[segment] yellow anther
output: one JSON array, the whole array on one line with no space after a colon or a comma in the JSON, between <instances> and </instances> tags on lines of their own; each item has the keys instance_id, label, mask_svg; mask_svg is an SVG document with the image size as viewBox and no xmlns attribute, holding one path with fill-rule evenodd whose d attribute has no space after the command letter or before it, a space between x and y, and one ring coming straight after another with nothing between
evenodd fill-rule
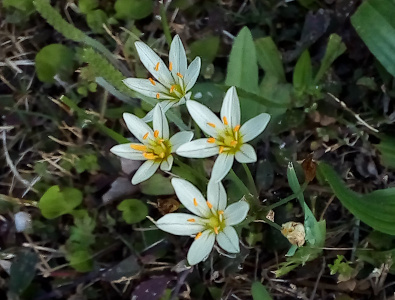
<instances>
[{"instance_id":1,"label":"yellow anther","mask_svg":"<svg viewBox=\"0 0 395 300\"><path fill-rule=\"evenodd\" d=\"M163 152L162 151L159 155L159 157L163 159L165 157L165 153Z\"/></svg>"},{"instance_id":2,"label":"yellow anther","mask_svg":"<svg viewBox=\"0 0 395 300\"><path fill-rule=\"evenodd\" d=\"M189 222L195 222L195 219L193 218L186 220Z\"/></svg>"},{"instance_id":3,"label":"yellow anther","mask_svg":"<svg viewBox=\"0 0 395 300\"><path fill-rule=\"evenodd\" d=\"M159 101L160 96L159 92L158 94L157 92L156 97Z\"/></svg>"},{"instance_id":4,"label":"yellow anther","mask_svg":"<svg viewBox=\"0 0 395 300\"><path fill-rule=\"evenodd\" d=\"M158 71L159 69L160 62L157 62L156 66L155 67L155 71Z\"/></svg>"},{"instance_id":5,"label":"yellow anther","mask_svg":"<svg viewBox=\"0 0 395 300\"><path fill-rule=\"evenodd\" d=\"M146 153L143 153L143 156L148 160L154 160L159 157L153 153L148 152L144 152Z\"/></svg>"},{"instance_id":6,"label":"yellow anther","mask_svg":"<svg viewBox=\"0 0 395 300\"><path fill-rule=\"evenodd\" d=\"M226 125L228 125L228 122L226 116L224 116L223 119L223 123Z\"/></svg>"},{"instance_id":7,"label":"yellow anther","mask_svg":"<svg viewBox=\"0 0 395 300\"><path fill-rule=\"evenodd\" d=\"M162 144L164 141L164 139L160 139L159 138L158 143Z\"/></svg>"},{"instance_id":8,"label":"yellow anther","mask_svg":"<svg viewBox=\"0 0 395 300\"><path fill-rule=\"evenodd\" d=\"M157 138L159 136L159 132L160 131L156 130L154 132L154 137Z\"/></svg>"},{"instance_id":9,"label":"yellow anther","mask_svg":"<svg viewBox=\"0 0 395 300\"><path fill-rule=\"evenodd\" d=\"M219 152L220 154L223 153L224 149L224 146L220 146L219 148Z\"/></svg>"},{"instance_id":10,"label":"yellow anther","mask_svg":"<svg viewBox=\"0 0 395 300\"><path fill-rule=\"evenodd\" d=\"M210 143L215 143L215 138L211 137L207 139L207 142Z\"/></svg>"},{"instance_id":11,"label":"yellow anther","mask_svg":"<svg viewBox=\"0 0 395 300\"><path fill-rule=\"evenodd\" d=\"M199 232L195 237L195 241L196 240L201 237L202 233L203 232Z\"/></svg>"},{"instance_id":12,"label":"yellow anther","mask_svg":"<svg viewBox=\"0 0 395 300\"><path fill-rule=\"evenodd\" d=\"M198 202L197 202L196 198L193 198L193 200L194 206L198 206Z\"/></svg>"},{"instance_id":13,"label":"yellow anther","mask_svg":"<svg viewBox=\"0 0 395 300\"><path fill-rule=\"evenodd\" d=\"M169 62L169 70L172 71L172 66L173 66L172 62Z\"/></svg>"},{"instance_id":14,"label":"yellow anther","mask_svg":"<svg viewBox=\"0 0 395 300\"><path fill-rule=\"evenodd\" d=\"M234 132L238 132L240 128L240 125L236 125L234 128Z\"/></svg>"},{"instance_id":15,"label":"yellow anther","mask_svg":"<svg viewBox=\"0 0 395 300\"><path fill-rule=\"evenodd\" d=\"M177 76L181 78L182 80L183 76L181 73L177 72Z\"/></svg>"},{"instance_id":16,"label":"yellow anther","mask_svg":"<svg viewBox=\"0 0 395 300\"><path fill-rule=\"evenodd\" d=\"M147 132L143 137L144 140L147 139L148 135L149 137L149 132Z\"/></svg>"},{"instance_id":17,"label":"yellow anther","mask_svg":"<svg viewBox=\"0 0 395 300\"><path fill-rule=\"evenodd\" d=\"M175 85L172 85L170 89L170 93L173 93L174 89L175 89Z\"/></svg>"},{"instance_id":18,"label":"yellow anther","mask_svg":"<svg viewBox=\"0 0 395 300\"><path fill-rule=\"evenodd\" d=\"M217 233L217 236L219 232L218 227L214 227L214 231L216 235Z\"/></svg>"},{"instance_id":19,"label":"yellow anther","mask_svg":"<svg viewBox=\"0 0 395 300\"><path fill-rule=\"evenodd\" d=\"M208 207L211 209L213 206L209 201L206 201Z\"/></svg>"},{"instance_id":20,"label":"yellow anther","mask_svg":"<svg viewBox=\"0 0 395 300\"><path fill-rule=\"evenodd\" d=\"M207 124L212 127L214 128L217 126L213 123L208 122Z\"/></svg>"},{"instance_id":21,"label":"yellow anther","mask_svg":"<svg viewBox=\"0 0 395 300\"><path fill-rule=\"evenodd\" d=\"M152 85L156 85L155 81L151 78L148 78L150 82Z\"/></svg>"},{"instance_id":22,"label":"yellow anther","mask_svg":"<svg viewBox=\"0 0 395 300\"><path fill-rule=\"evenodd\" d=\"M131 144L130 147L135 150L142 151L147 151L147 147L143 145L139 144Z\"/></svg>"},{"instance_id":23,"label":"yellow anther","mask_svg":"<svg viewBox=\"0 0 395 300\"><path fill-rule=\"evenodd\" d=\"M224 211L223 210L219 210L218 213L219 215L223 215L224 213Z\"/></svg>"},{"instance_id":24,"label":"yellow anther","mask_svg":"<svg viewBox=\"0 0 395 300\"><path fill-rule=\"evenodd\" d=\"M238 142L234 140L230 142L231 146L233 146L233 147L237 145L238 143Z\"/></svg>"}]
</instances>

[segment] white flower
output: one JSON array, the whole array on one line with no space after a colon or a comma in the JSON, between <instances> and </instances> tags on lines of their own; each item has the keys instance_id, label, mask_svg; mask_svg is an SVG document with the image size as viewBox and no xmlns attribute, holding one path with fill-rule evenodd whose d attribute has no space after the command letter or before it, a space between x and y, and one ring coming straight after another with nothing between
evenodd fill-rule
<instances>
[{"instance_id":1,"label":"white flower","mask_svg":"<svg viewBox=\"0 0 395 300\"><path fill-rule=\"evenodd\" d=\"M227 197L223 184L210 181L207 188L207 201L198 189L186 180L176 178L172 178L172 184L177 196L181 203L193 214L181 213L171 213L164 216L156 222L157 227L162 230L177 235L196 235L195 240L190 247L187 258L189 264L194 265L206 259L210 253L214 245L215 239L221 248L230 253L237 253L240 251L239 244L239 239L235 229L231 226L241 223L246 217L249 209L249 204L243 200L232 204L227 207Z\"/></svg>"},{"instance_id":2,"label":"white flower","mask_svg":"<svg viewBox=\"0 0 395 300\"><path fill-rule=\"evenodd\" d=\"M181 156L193 158L204 158L219 154L214 164L211 176L211 180L218 181L222 180L227 174L233 165L234 158L241 163L251 163L256 161L257 157L254 148L247 143L259 135L266 127L271 118L269 114L263 113L249 120L241 126L240 123L240 104L235 87L230 87L225 96L220 113L222 121L209 109L205 106L193 100L189 100L186 104L189 112L194 120L203 131L211 137L194 140L181 146L176 153Z\"/></svg>"},{"instance_id":3,"label":"white flower","mask_svg":"<svg viewBox=\"0 0 395 300\"><path fill-rule=\"evenodd\" d=\"M170 171L173 163L173 153L177 150L179 146L191 140L193 136L193 132L185 131L177 133L169 139L169 126L166 118L160 106L156 104L153 114L153 130L143 121L139 118L129 113L124 113L123 117L127 126L130 131L141 143L131 143L116 145L109 150L116 155L127 159L138 160L146 160L136 172L132 179L132 184L137 184L150 178L160 166L161 170L166 171Z\"/></svg>"},{"instance_id":4,"label":"white flower","mask_svg":"<svg viewBox=\"0 0 395 300\"><path fill-rule=\"evenodd\" d=\"M145 79L133 78L128 78L123 81L129 88L145 96L159 100L164 100L160 104L164 112L173 106L181 105L190 99L191 95L190 91L196 82L200 72L201 64L201 59L197 56L188 67L186 54L180 38L177 34L171 43L169 55L169 66L166 66L162 59L148 46L144 43L139 41L135 43L135 45L141 61L154 78ZM147 122L152 121L152 110L143 120Z\"/></svg>"}]
</instances>

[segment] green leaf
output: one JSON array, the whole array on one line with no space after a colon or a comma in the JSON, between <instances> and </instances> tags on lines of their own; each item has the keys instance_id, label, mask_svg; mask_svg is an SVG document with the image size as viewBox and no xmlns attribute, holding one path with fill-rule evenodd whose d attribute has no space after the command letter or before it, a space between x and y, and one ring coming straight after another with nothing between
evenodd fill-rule
<instances>
[{"instance_id":1,"label":"green leaf","mask_svg":"<svg viewBox=\"0 0 395 300\"><path fill-rule=\"evenodd\" d=\"M264 285L260 282L257 281L253 283L251 288L251 292L253 299L254 300L271 300L273 299L266 289Z\"/></svg>"},{"instance_id":2,"label":"green leaf","mask_svg":"<svg viewBox=\"0 0 395 300\"><path fill-rule=\"evenodd\" d=\"M144 220L148 214L148 208L146 204L145 204L141 201L137 199L126 199L128 200L123 200L117 207L118 210L122 211L122 216L125 222L129 224L133 224L138 223Z\"/></svg>"},{"instance_id":3,"label":"green leaf","mask_svg":"<svg viewBox=\"0 0 395 300\"><path fill-rule=\"evenodd\" d=\"M9 291L18 295L20 295L30 284L35 277L36 269L36 265L38 261L38 257L36 253L28 250L24 250L18 253L11 266L10 271Z\"/></svg>"},{"instance_id":4,"label":"green leaf","mask_svg":"<svg viewBox=\"0 0 395 300\"><path fill-rule=\"evenodd\" d=\"M83 197L81 191L77 189L73 188L65 188L62 190L60 190L59 186L56 185L49 188L44 194L41 198L38 205L41 212L44 217L48 219L52 219L72 212L74 208L78 206L82 201Z\"/></svg>"},{"instance_id":5,"label":"green leaf","mask_svg":"<svg viewBox=\"0 0 395 300\"><path fill-rule=\"evenodd\" d=\"M259 64L265 72L265 76L270 75L276 77L280 83L286 83L285 73L284 70L281 58L281 54L275 44L271 37L265 37L256 40L255 42L257 58Z\"/></svg>"},{"instance_id":6,"label":"green leaf","mask_svg":"<svg viewBox=\"0 0 395 300\"><path fill-rule=\"evenodd\" d=\"M211 35L198 40L197 40L193 42L189 45L190 51L191 51L189 56L192 60L193 59L198 56L201 57L203 63L207 65L207 64L212 62L215 58L218 51L219 46L220 42L220 38L217 36L211 36Z\"/></svg>"},{"instance_id":7,"label":"green leaf","mask_svg":"<svg viewBox=\"0 0 395 300\"><path fill-rule=\"evenodd\" d=\"M43 82L47 82L51 83L55 81L54 77L57 75L62 79L66 79L73 73L74 69L74 52L67 47L61 44L51 44L41 49L37 54L35 59L35 63L38 79Z\"/></svg>"},{"instance_id":8,"label":"green leaf","mask_svg":"<svg viewBox=\"0 0 395 300\"><path fill-rule=\"evenodd\" d=\"M312 82L312 67L310 55L308 51L309 50L305 50L300 57L297 62L294 70L293 77L293 85L295 90L299 96L303 95L304 92L311 86Z\"/></svg>"},{"instance_id":9,"label":"green leaf","mask_svg":"<svg viewBox=\"0 0 395 300\"><path fill-rule=\"evenodd\" d=\"M319 83L323 76L335 60L342 54L346 51L346 47L344 43L341 41L341 37L336 34L331 34L328 43L324 57L321 62L321 64L319 69L314 79L314 83Z\"/></svg>"},{"instance_id":10,"label":"green leaf","mask_svg":"<svg viewBox=\"0 0 395 300\"><path fill-rule=\"evenodd\" d=\"M382 136L381 139L380 143L374 146L380 151L380 156L381 162L383 165L393 169L395 169L395 140L393 137L387 136Z\"/></svg>"},{"instance_id":11,"label":"green leaf","mask_svg":"<svg viewBox=\"0 0 395 300\"><path fill-rule=\"evenodd\" d=\"M92 29L93 32L98 33L104 33L105 31L102 24L106 24L108 19L107 15L103 10L99 9L96 10L90 11L87 15L87 22L88 26Z\"/></svg>"},{"instance_id":12,"label":"green leaf","mask_svg":"<svg viewBox=\"0 0 395 300\"><path fill-rule=\"evenodd\" d=\"M317 169L322 177L327 181L337 197L341 202L354 216L373 228L377 230L388 234L395 235L395 188L380 189L367 194L360 194L355 192L348 188L332 167L324 163L320 163Z\"/></svg>"},{"instance_id":13,"label":"green leaf","mask_svg":"<svg viewBox=\"0 0 395 300\"><path fill-rule=\"evenodd\" d=\"M69 262L71 267L72 267L79 272L88 272L92 270L93 266L93 264L92 255L88 249L83 249L85 250L80 250L70 253L67 254L66 257Z\"/></svg>"},{"instance_id":14,"label":"green leaf","mask_svg":"<svg viewBox=\"0 0 395 300\"><path fill-rule=\"evenodd\" d=\"M11 7L22 11L28 14L32 13L34 10L33 0L3 0L3 7L6 8L6 9Z\"/></svg>"},{"instance_id":15,"label":"green leaf","mask_svg":"<svg viewBox=\"0 0 395 300\"><path fill-rule=\"evenodd\" d=\"M86 14L93 10L97 8L99 4L99 0L79 0L78 2L78 6L81 12L81 13Z\"/></svg>"},{"instance_id":16,"label":"green leaf","mask_svg":"<svg viewBox=\"0 0 395 300\"><path fill-rule=\"evenodd\" d=\"M153 9L153 0L117 0L114 6L116 13L115 17L119 19L132 20L138 20L144 18L148 16L152 13Z\"/></svg>"},{"instance_id":17,"label":"green leaf","mask_svg":"<svg viewBox=\"0 0 395 300\"><path fill-rule=\"evenodd\" d=\"M395 50L395 17L394 19L395 3L393 0L369 0L362 3L362 4L351 18L351 22L357 32L374 56L378 59L388 72L395 76L395 58L394 54Z\"/></svg>"},{"instance_id":18,"label":"green leaf","mask_svg":"<svg viewBox=\"0 0 395 300\"><path fill-rule=\"evenodd\" d=\"M156 196L157 195L170 195L174 194L174 190L171 184L170 179L169 177L165 177L160 174L154 174L152 177L145 181L140 184L141 191L143 194Z\"/></svg>"}]
</instances>

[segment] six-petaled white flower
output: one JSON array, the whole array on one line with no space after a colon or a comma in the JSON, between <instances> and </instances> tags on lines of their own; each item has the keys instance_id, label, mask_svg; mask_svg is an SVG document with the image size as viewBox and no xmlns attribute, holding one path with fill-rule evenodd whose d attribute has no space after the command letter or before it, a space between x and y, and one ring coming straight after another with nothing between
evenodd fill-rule
<instances>
[{"instance_id":1,"label":"six-petaled white flower","mask_svg":"<svg viewBox=\"0 0 395 300\"><path fill-rule=\"evenodd\" d=\"M197 188L187 181L179 178L172 178L172 184L177 196L181 203L193 214L181 213L171 213L164 216L156 222L157 227L162 230L177 235L195 235L195 239L190 248L187 256L188 264L194 265L206 259L213 247L216 239L219 246L226 251L230 253L237 253L240 251L239 244L239 239L236 231L233 226L243 221L246 217L249 210L249 205L246 201L242 200L227 206L227 196L224 188L221 183L210 181L207 188L207 201Z\"/></svg>"},{"instance_id":2,"label":"six-petaled white flower","mask_svg":"<svg viewBox=\"0 0 395 300\"><path fill-rule=\"evenodd\" d=\"M137 160L147 160L141 166L132 178L132 184L137 184L150 178L160 166L161 170L166 171L170 171L173 163L173 157L172 153L176 151L178 147L192 139L194 133L187 131L183 131L175 134L169 139L169 126L166 118L160 106L156 105L153 112L153 130L141 119L131 114L127 113L123 114L124 119L127 126L130 131L141 143L130 143L113 146L110 151L118 156L128 159Z\"/></svg>"},{"instance_id":3,"label":"six-petaled white flower","mask_svg":"<svg viewBox=\"0 0 395 300\"><path fill-rule=\"evenodd\" d=\"M128 78L123 81L129 88L143 95L163 101L159 102L164 112L175 105L180 105L190 99L191 95L190 91L198 78L201 66L201 61L199 57L195 58L188 67L186 54L180 38L176 35L171 44L169 54L169 65L167 66L159 56L148 46L144 43L139 41L135 43L135 45L141 61L154 78L145 79L133 78ZM152 110L143 120L147 122L152 121Z\"/></svg>"},{"instance_id":4,"label":"six-petaled white flower","mask_svg":"<svg viewBox=\"0 0 395 300\"><path fill-rule=\"evenodd\" d=\"M225 177L231 168L235 159L241 163L251 163L257 160L256 152L252 146L247 143L259 135L266 127L271 118L269 114L263 113L249 120L241 126L240 121L240 104L235 87L231 87L227 92L224 99L221 110L221 120L209 109L205 106L195 101L191 100L187 101L187 107L190 114L199 127L211 137L194 140L179 147L176 153L181 156L193 158L204 158L219 154L214 164L211 176L211 180L220 181Z\"/></svg>"}]
</instances>

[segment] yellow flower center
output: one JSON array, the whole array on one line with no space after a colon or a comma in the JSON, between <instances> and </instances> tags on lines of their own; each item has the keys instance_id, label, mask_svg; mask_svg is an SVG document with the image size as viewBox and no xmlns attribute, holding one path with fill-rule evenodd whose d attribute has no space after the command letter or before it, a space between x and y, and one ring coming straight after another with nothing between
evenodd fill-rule
<instances>
[{"instance_id":1,"label":"yellow flower center","mask_svg":"<svg viewBox=\"0 0 395 300\"><path fill-rule=\"evenodd\" d=\"M226 117L224 117L224 123L225 127L224 131L219 133L218 137L215 139L211 137L207 139L207 142L212 143L216 143L219 147L219 154L224 153L234 154L241 149L240 148L243 143L242 138L239 131L241 125L238 125L233 128L229 126ZM207 123L211 127L215 128L215 124Z\"/></svg>"},{"instance_id":2,"label":"yellow flower center","mask_svg":"<svg viewBox=\"0 0 395 300\"><path fill-rule=\"evenodd\" d=\"M169 140L166 140L159 137L159 132L155 130L154 136L150 136L148 132L145 134L143 139L149 141L145 145L137 144L131 144L130 147L135 150L141 151L143 156L148 160L153 160L156 162L160 162L167 159L167 158L171 153L171 145Z\"/></svg>"}]
</instances>

